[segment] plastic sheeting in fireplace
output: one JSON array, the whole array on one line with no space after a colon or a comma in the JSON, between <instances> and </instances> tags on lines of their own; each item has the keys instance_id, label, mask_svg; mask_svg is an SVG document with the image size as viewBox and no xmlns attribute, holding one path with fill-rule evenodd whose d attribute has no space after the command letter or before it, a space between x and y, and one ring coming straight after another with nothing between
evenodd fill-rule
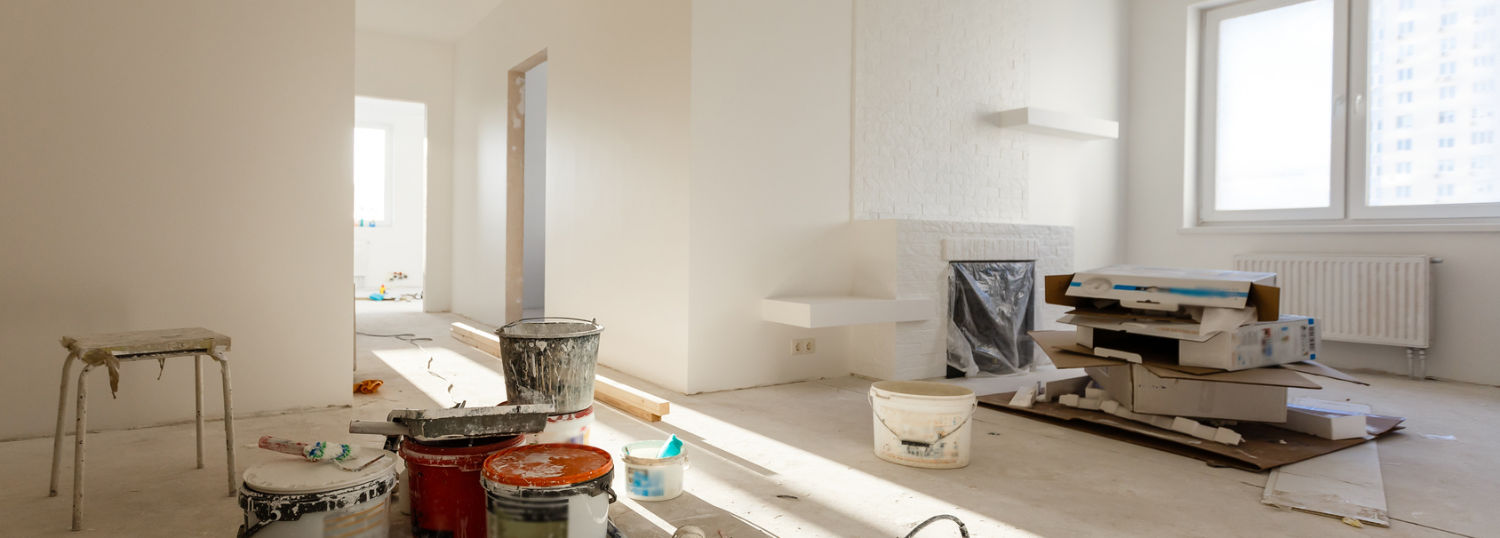
<instances>
[{"instance_id":1,"label":"plastic sheeting in fireplace","mask_svg":"<svg viewBox=\"0 0 1500 538\"><path fill-rule=\"evenodd\" d=\"M1030 371L1033 360L1033 345L1027 333L1034 325L1034 261L952 262L949 279L950 301L947 346L948 377L973 376L982 372L1001 375Z\"/></svg>"}]
</instances>

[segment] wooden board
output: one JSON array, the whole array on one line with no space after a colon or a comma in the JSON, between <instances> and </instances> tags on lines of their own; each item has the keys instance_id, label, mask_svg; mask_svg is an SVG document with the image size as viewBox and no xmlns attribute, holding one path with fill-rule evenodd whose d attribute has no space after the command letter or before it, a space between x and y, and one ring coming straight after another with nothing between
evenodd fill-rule
<instances>
[{"instance_id":1,"label":"wooden board","mask_svg":"<svg viewBox=\"0 0 1500 538\"><path fill-rule=\"evenodd\" d=\"M604 404L641 419L650 422L660 421L662 416L670 413L670 402L606 377L596 375L594 393L595 401ZM500 356L500 343L496 334L459 322L450 325L450 335L457 340L497 358Z\"/></svg>"}]
</instances>

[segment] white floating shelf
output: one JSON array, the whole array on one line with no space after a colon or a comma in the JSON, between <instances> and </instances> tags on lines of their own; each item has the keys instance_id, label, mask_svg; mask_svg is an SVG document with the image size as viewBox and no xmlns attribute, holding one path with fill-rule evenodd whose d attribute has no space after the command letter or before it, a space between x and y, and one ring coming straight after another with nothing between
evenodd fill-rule
<instances>
[{"instance_id":1,"label":"white floating shelf","mask_svg":"<svg viewBox=\"0 0 1500 538\"><path fill-rule=\"evenodd\" d=\"M818 328L876 323L922 321L931 318L932 302L926 299L883 299L853 296L803 296L767 298L763 300L762 313L763 320L806 328Z\"/></svg>"},{"instance_id":2,"label":"white floating shelf","mask_svg":"<svg viewBox=\"0 0 1500 538\"><path fill-rule=\"evenodd\" d=\"M1084 140L1117 139L1119 135L1119 122L1090 117L1061 111L1031 107L1025 107L1003 111L997 114L997 122L1001 127L1018 129L1030 132Z\"/></svg>"}]
</instances>

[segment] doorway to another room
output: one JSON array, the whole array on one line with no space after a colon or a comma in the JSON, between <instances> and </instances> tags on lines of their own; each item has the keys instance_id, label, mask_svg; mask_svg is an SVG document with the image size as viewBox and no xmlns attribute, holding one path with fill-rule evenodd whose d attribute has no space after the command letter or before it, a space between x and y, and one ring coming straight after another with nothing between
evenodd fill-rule
<instances>
[{"instance_id":1,"label":"doorway to another room","mask_svg":"<svg viewBox=\"0 0 1500 538\"><path fill-rule=\"evenodd\" d=\"M426 106L422 103L373 98L355 97L355 124L353 140L354 216L353 275L355 299L367 301L395 301L411 304L421 310L425 264L427 156L426 143Z\"/></svg>"},{"instance_id":2,"label":"doorway to another room","mask_svg":"<svg viewBox=\"0 0 1500 538\"><path fill-rule=\"evenodd\" d=\"M517 121L509 122L509 138L521 142L510 146L508 196L512 197L508 204L507 233L507 253L511 260L507 265L507 320L545 316L546 197L547 60L544 51L509 71L511 93L510 102L515 103L512 113Z\"/></svg>"}]
</instances>

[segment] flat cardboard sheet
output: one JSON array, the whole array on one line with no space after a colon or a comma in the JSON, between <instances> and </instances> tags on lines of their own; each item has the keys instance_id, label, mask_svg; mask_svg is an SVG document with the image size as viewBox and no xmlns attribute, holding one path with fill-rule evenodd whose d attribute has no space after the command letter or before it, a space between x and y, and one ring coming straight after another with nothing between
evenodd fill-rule
<instances>
[{"instance_id":1,"label":"flat cardboard sheet","mask_svg":"<svg viewBox=\"0 0 1500 538\"><path fill-rule=\"evenodd\" d=\"M1029 409L1008 406L1013 393L979 396L979 404L989 408L1020 415L1070 428L1199 459L1212 466L1231 467L1258 472L1305 460L1363 443L1368 439L1327 440L1258 423L1243 422L1233 427L1245 440L1238 446L1225 445L1138 423L1102 412L1073 408L1050 402L1037 402ZM1379 436L1396 430L1405 418L1371 415L1367 419L1372 435Z\"/></svg>"},{"instance_id":2,"label":"flat cardboard sheet","mask_svg":"<svg viewBox=\"0 0 1500 538\"><path fill-rule=\"evenodd\" d=\"M1280 368L1260 368L1230 372L1210 368L1175 365L1158 356L1143 354L1144 365L1159 377L1191 380L1278 386L1297 388L1320 389L1321 386L1294 371ZM1076 368L1122 366L1130 364L1126 361L1091 356L1091 350L1075 344L1073 331L1031 331L1030 335L1049 357L1057 368Z\"/></svg>"},{"instance_id":3,"label":"flat cardboard sheet","mask_svg":"<svg viewBox=\"0 0 1500 538\"><path fill-rule=\"evenodd\" d=\"M1273 470L1263 492L1262 503L1339 518L1351 518L1367 523L1385 527L1390 526L1378 451L1375 443L1367 443L1349 449L1321 456ZM1368 415L1368 405L1358 411Z\"/></svg>"}]
</instances>

